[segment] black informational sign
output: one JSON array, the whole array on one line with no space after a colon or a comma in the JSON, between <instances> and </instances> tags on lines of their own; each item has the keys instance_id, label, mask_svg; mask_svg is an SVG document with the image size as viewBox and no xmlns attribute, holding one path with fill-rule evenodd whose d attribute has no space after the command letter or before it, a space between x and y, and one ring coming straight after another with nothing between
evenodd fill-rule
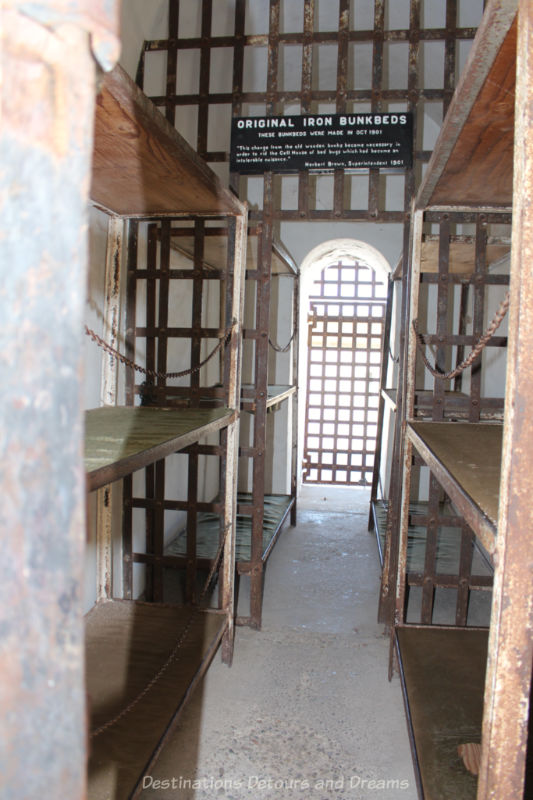
<instances>
[{"instance_id":1,"label":"black informational sign","mask_svg":"<svg viewBox=\"0 0 533 800\"><path fill-rule=\"evenodd\" d=\"M247 117L235 118L232 123L230 170L244 174L261 174L267 171L289 173L305 170L316 172L330 172L337 169L354 170L375 167L383 169L403 169L412 166L412 114L407 112L376 114L370 113L309 115L270 117Z\"/></svg>"}]
</instances>

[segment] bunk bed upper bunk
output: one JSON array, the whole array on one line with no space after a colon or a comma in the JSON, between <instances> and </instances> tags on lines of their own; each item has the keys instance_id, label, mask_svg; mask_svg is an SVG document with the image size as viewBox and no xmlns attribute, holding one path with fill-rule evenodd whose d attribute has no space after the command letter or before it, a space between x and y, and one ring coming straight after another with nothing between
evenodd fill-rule
<instances>
[{"instance_id":1,"label":"bunk bed upper bunk","mask_svg":"<svg viewBox=\"0 0 533 800\"><path fill-rule=\"evenodd\" d=\"M126 217L157 217L199 214L203 216L242 215L246 207L221 183L219 179L118 64L114 70L106 75L96 101L92 179L90 194L93 203L109 213Z\"/></svg>"},{"instance_id":2,"label":"bunk bed upper bunk","mask_svg":"<svg viewBox=\"0 0 533 800\"><path fill-rule=\"evenodd\" d=\"M517 37L516 0L502 0L487 6L466 64L456 89L415 201L416 209L451 206L484 208L491 207L511 209L513 188L513 159L516 45Z\"/></svg>"},{"instance_id":3,"label":"bunk bed upper bunk","mask_svg":"<svg viewBox=\"0 0 533 800\"><path fill-rule=\"evenodd\" d=\"M225 427L236 418L236 412L224 407L209 409L178 409L147 407L108 407L90 409L86 414L85 431L86 435L85 462L89 492L95 490L182 449L207 434Z\"/></svg>"}]
</instances>

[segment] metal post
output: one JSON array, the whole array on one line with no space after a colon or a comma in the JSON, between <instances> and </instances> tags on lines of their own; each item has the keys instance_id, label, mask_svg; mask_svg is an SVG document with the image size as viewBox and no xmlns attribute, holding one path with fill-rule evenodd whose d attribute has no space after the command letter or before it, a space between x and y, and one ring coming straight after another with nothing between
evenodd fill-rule
<instances>
[{"instance_id":1,"label":"metal post","mask_svg":"<svg viewBox=\"0 0 533 800\"><path fill-rule=\"evenodd\" d=\"M531 101L531 88L533 81L533 10L528 0L519 0L514 147L513 223L506 401L495 569L482 739L482 758L477 795L480 800L491 798L522 797L523 790L533 647L533 623L532 566L529 555L532 523L531 500L533 493L533 473L531 469L531 454L533 450L533 421L531 410L533 391L533 278L530 259L533 248L533 220L530 201L533 183L533 111Z\"/></svg>"},{"instance_id":2,"label":"metal post","mask_svg":"<svg viewBox=\"0 0 533 800\"><path fill-rule=\"evenodd\" d=\"M81 384L83 348L82 332L87 263L87 209L95 92L94 65L89 46L89 30L98 49L116 53L116 40L111 33L104 47L106 27L112 29L114 20L99 18L100 4L35 2L19 13L14 2L0 12L0 70L2 74L2 124L0 136L2 231L0 237L0 319L0 358L2 381L0 432L0 483L2 487L2 558L0 568L0 663L2 674L0 693L0 758L3 796L23 800L49 796L80 800L86 796L86 739L82 599L85 534L85 482L83 462L83 422ZM109 15L116 9L113 2L107 4Z\"/></svg>"},{"instance_id":3,"label":"metal post","mask_svg":"<svg viewBox=\"0 0 533 800\"><path fill-rule=\"evenodd\" d=\"M108 223L108 232L106 258L103 337L108 344L115 349L119 348L121 288L121 268L124 226L124 220L112 216ZM98 490L97 505L97 601L111 599L113 595L112 574L113 545L112 540L113 518L113 508L116 503L117 484L113 484ZM118 390L118 361L112 354L103 353L102 362L101 405L116 405Z\"/></svg>"}]
</instances>

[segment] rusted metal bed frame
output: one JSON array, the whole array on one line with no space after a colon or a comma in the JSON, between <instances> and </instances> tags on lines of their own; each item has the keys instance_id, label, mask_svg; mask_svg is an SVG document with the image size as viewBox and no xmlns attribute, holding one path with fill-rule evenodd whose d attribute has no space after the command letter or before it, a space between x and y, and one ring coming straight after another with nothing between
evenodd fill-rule
<instances>
[{"instance_id":1,"label":"rusted metal bed frame","mask_svg":"<svg viewBox=\"0 0 533 800\"><path fill-rule=\"evenodd\" d=\"M253 383L242 386L240 407L251 414L252 444L240 442L239 455L242 460L252 459L252 487L248 497L243 491L239 493L237 538L237 574L250 576L250 611L248 616L240 615L235 622L259 629L261 625L264 567L288 515L293 525L296 519L296 385L270 386L268 382L271 337L269 331L271 280L286 275L290 281L293 301L293 316L286 331L293 378L297 375L297 337L293 336L298 300L296 267L282 248L275 242L268 256L263 252L261 228L248 231L246 280L253 285L253 308L249 309L250 322L243 330L244 341L253 344ZM195 223L194 227L158 227L154 224L148 235L147 264L132 262L129 268L129 313L127 328L134 331L130 344L147 342L147 367L165 370L155 359L166 339L190 337L189 327L170 327L160 321L168 318L170 291L157 290L157 245L166 242L166 252L176 249L195 269L169 269L166 283L196 280L196 296L192 313L192 329L197 345L191 352L191 369L200 362L200 343L221 333L203 320L205 313L202 302L206 281L222 283L226 275L221 265L224 259L223 229ZM197 487L190 485L188 496L180 499L165 484L164 470L156 465L148 470L144 496L126 485L129 520L132 508L144 509L149 516L146 552L127 554L128 587L131 582L131 565L136 562L149 565L150 580L145 599L161 601L164 597L163 574L166 569L187 570L187 597L194 600L198 571L208 569L219 544L213 536L212 516L219 508L219 497L198 501ZM281 496L271 496L266 492L267 430L267 413L289 399L292 403L291 491L281 503ZM166 380L137 379L130 373L129 396L141 395L143 403L151 405L182 406L191 403L209 407L222 401L224 390L220 384L208 385L194 371L190 385L171 386ZM174 541L164 544L164 515L155 511L158 502L162 510L181 510L187 514L186 533L177 531ZM145 326L136 326L134 309L138 286L146 280L153 275L153 287L146 293ZM196 484L198 480L198 455L217 455L206 444L187 448L190 463L195 463ZM128 542L131 537L128 521Z\"/></svg>"},{"instance_id":2,"label":"rusted metal bed frame","mask_svg":"<svg viewBox=\"0 0 533 800\"><path fill-rule=\"evenodd\" d=\"M428 353L433 352L439 369L446 370L452 357L459 363L463 360L465 346L472 346L484 330L484 299L491 286L506 286L509 281L508 275L495 273L491 268L509 253L511 239L500 232L511 216L502 214L491 215L468 212L432 213L427 228L439 226L439 234L423 234L421 253L422 261L418 291L420 308L429 303L427 287L438 286L433 301L437 317L435 334L422 336ZM431 474L426 508L419 501L409 510L410 526L424 526L427 531L426 543L417 540L416 548L424 549L425 566L421 571L407 575L407 587L418 586L422 591L420 623L432 624L436 588L456 588L456 611L454 624L462 626L467 624L471 591L489 589L493 582L487 574L472 574L472 554L477 544L471 529L460 516L443 509L444 495L441 487ZM492 348L506 347L506 337L498 333L487 344L488 349L477 361L468 387L463 391L462 372L453 379L453 388L445 389L442 380L433 378L433 388L415 389L413 414L416 420L445 420L494 421L503 418L503 398L481 396L482 362ZM396 426L388 495L385 501L387 510L380 611L380 619L390 625L394 591L389 582L396 579L396 564L390 565L390 559L395 559L400 511L402 466L398 453L401 430L401 416L396 413L397 390L383 388L382 425L385 403L393 410ZM445 536L444 527L462 529L459 561L455 574L440 574L436 567L437 542ZM379 458L375 467L371 519L378 534L383 527L383 516L378 509L384 502L377 497L377 486L380 464ZM476 226L473 234L454 233L456 224ZM472 329L467 335L465 322L471 299ZM500 230L497 236L488 237L487 230L491 224L498 223ZM423 385L424 375L419 366L415 377L416 385ZM386 377L388 353L383 352L383 382ZM427 463L416 457L417 470ZM454 286L461 289L454 295ZM413 492L412 501L418 500Z\"/></svg>"},{"instance_id":3,"label":"rusted metal bed frame","mask_svg":"<svg viewBox=\"0 0 533 800\"><path fill-rule=\"evenodd\" d=\"M106 773L113 782L113 770L118 769L120 797L138 797L147 766L153 763L189 695L207 668L220 644L224 662L231 664L233 654L236 496L241 360L243 286L246 245L247 209L220 182L119 66L105 78L97 103L91 196L94 204L111 215L108 267L113 283L119 286L124 220L128 219L127 242L128 260L125 350L116 345L119 333L114 325L101 344L115 348L107 353L108 401L116 401L119 361L126 363L126 407L109 406L88 412L86 456L89 490L105 487L101 502L109 508L98 517L105 525L98 538L99 601L87 618L87 655L89 687L95 686L92 708L96 729L89 770L89 790L97 796ZM172 367L167 358L168 298L171 226L186 224L197 230L213 221L225 227L227 254L217 276L221 282L220 321L207 335L218 342L220 386L216 407L201 407L199 386L200 340L203 331L193 326L178 333L191 339L191 387L186 408L139 408L133 376L139 367L147 371L146 382L163 386ZM198 455L203 449L217 458L219 482L219 554L212 570L219 568L219 608L199 611L162 604L162 577L156 554L162 547L162 529L155 524L164 514L158 488L164 480L165 458L177 452L188 453L189 493L194 494L198 472ZM146 594L156 602L139 605L133 597L132 473L143 468L145 485L153 492L146 513L146 539L153 547L137 558L146 565ZM134 285L140 226L147 225L149 263L144 271L150 299L155 302L155 283L162 301L158 310L158 333L166 332L156 351L153 327L156 320L155 304L150 308L143 334L147 343L145 363L141 364L135 348ZM165 645L151 667L156 675L144 674L146 686L121 682L122 658L129 658L127 641L118 660L113 654L121 652L120 631L127 629L144 652L151 635L151 619L154 633ZM112 549L108 483L123 479L123 575L122 600L113 599L119 592L112 579ZM124 715L115 698L111 704L97 674L107 652L112 674L107 676L128 712ZM201 259L194 259L193 281L203 280ZM153 717L151 701L164 688L159 711ZM165 658L174 647L180 653L165 665ZM123 620L112 635L115 616ZM204 444L206 438L215 436L218 444ZM136 729L135 742L127 744L131 731ZM133 667L122 675L136 673Z\"/></svg>"},{"instance_id":4,"label":"rusted metal bed frame","mask_svg":"<svg viewBox=\"0 0 533 800\"><path fill-rule=\"evenodd\" d=\"M436 734L417 712L431 697L419 695L424 682L445 665L455 646L442 629L405 625L406 562L413 455L431 468L434 481L443 489L494 560L494 581L485 678L471 688L476 698L473 718L462 707L456 710L471 722L470 741L481 737L481 762L477 788L469 776L461 788L453 788L454 797L522 797L526 756L532 653L531 577L527 559L531 514L532 476L528 466L532 385L531 273L526 255L531 245L530 195L532 170L531 63L532 10L527 2L488 3L465 73L460 82L414 206L412 245L409 260L408 337L402 381L403 404L397 457L401 459L401 526L392 572L384 575L382 611L391 600L392 641L398 656L408 711L413 724L416 762L419 767L421 796L433 796L446 783L443 747L433 767L423 754L428 740L436 736L455 748L468 728L443 722ZM415 379L418 343L411 324L418 314L424 221L439 221L439 279L444 286L449 280L450 221L470 215L476 226L474 309L482 308L484 280L475 280L483 271L486 260L485 223L506 223L512 206L512 249L504 427L480 421L479 378L470 397L468 422L444 421L444 380L437 381L431 421L418 421L415 411ZM461 684L484 664L483 654L470 649L478 632L463 627L463 664L456 678ZM442 346L446 331L443 319L435 341L440 369L446 371ZM441 661L424 667L419 657L423 646L441 654ZM482 334L480 316L473 329ZM456 344L471 344L459 336ZM499 115L486 113L498 106ZM438 651L437 636L443 640Z\"/></svg>"}]
</instances>

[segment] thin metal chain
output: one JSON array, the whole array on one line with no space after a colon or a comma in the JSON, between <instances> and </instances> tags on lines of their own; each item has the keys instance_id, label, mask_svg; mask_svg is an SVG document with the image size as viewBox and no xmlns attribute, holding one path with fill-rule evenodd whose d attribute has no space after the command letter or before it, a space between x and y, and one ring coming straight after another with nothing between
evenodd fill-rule
<instances>
[{"instance_id":1,"label":"thin metal chain","mask_svg":"<svg viewBox=\"0 0 533 800\"><path fill-rule=\"evenodd\" d=\"M269 344L275 351L280 353L284 353L288 351L295 337L296 330L294 330L287 344L283 347L282 347L274 342L269 337Z\"/></svg>"},{"instance_id":2,"label":"thin metal chain","mask_svg":"<svg viewBox=\"0 0 533 800\"><path fill-rule=\"evenodd\" d=\"M461 373L473 363L485 347L500 325L508 310L510 301L510 294L508 291L505 297L501 303L493 319L483 335L479 339L467 358L457 366L454 370L444 373L436 368L430 363L425 354L425 346L424 337L418 332L418 320L413 320L413 328L416 338L417 345L422 357L424 363L426 367L434 377L446 380L454 378Z\"/></svg>"},{"instance_id":3,"label":"thin metal chain","mask_svg":"<svg viewBox=\"0 0 533 800\"><path fill-rule=\"evenodd\" d=\"M111 719L89 733L91 739L95 738L108 729L113 726L131 712L161 678L172 663L178 659L180 647L181 648L189 632L197 613L199 613L199 608L195 608L192 612L183 629L172 651L163 665L156 674L145 686L134 699ZM231 526L230 522L224 529L224 534L219 546L211 568L199 598L199 605L205 597L213 579L215 573L218 568Z\"/></svg>"},{"instance_id":4,"label":"thin metal chain","mask_svg":"<svg viewBox=\"0 0 533 800\"><path fill-rule=\"evenodd\" d=\"M85 330L86 334L100 347L109 354L117 358L120 362L133 369L150 377L164 380L180 378L194 373L198 371L216 355L222 347L226 346L237 323L233 322L220 339L213 351L202 361L194 367L177 372L165 372L148 369L136 364L133 360L126 357L110 345L86 325Z\"/></svg>"},{"instance_id":5,"label":"thin metal chain","mask_svg":"<svg viewBox=\"0 0 533 800\"><path fill-rule=\"evenodd\" d=\"M394 356L392 350L389 345L389 356L393 363L398 364L400 359L398 354L398 356Z\"/></svg>"}]
</instances>

